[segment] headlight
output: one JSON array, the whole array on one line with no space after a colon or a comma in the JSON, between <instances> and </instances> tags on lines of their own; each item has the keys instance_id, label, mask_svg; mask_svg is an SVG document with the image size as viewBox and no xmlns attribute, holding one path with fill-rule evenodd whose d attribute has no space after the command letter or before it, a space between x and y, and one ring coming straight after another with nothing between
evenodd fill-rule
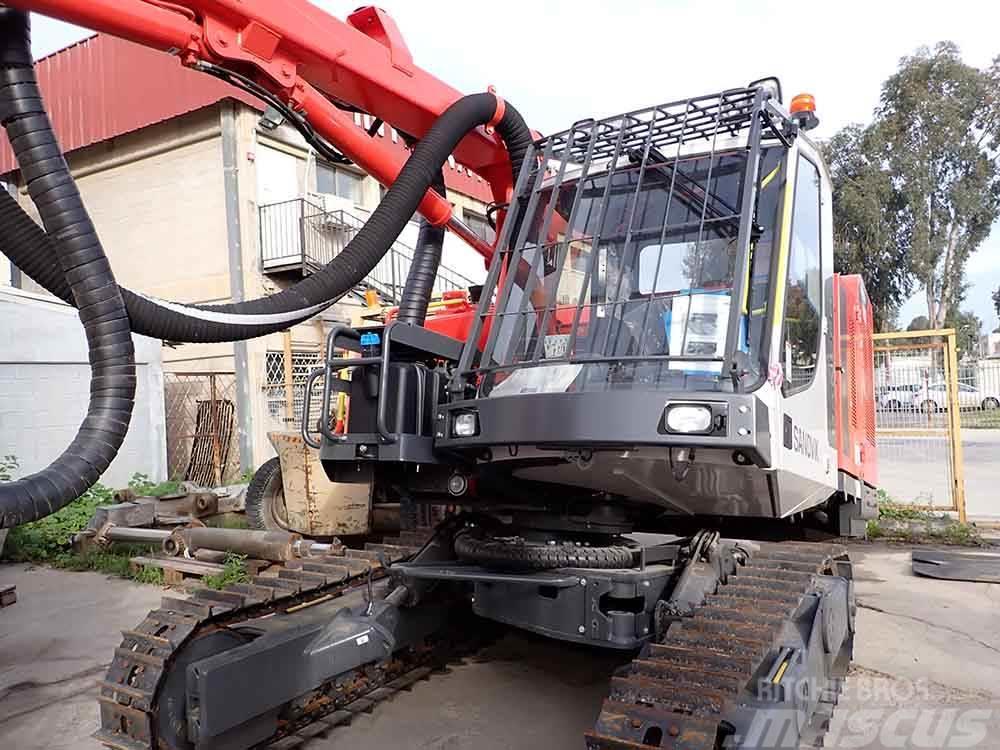
<instances>
[{"instance_id":1,"label":"headlight","mask_svg":"<svg viewBox=\"0 0 1000 750\"><path fill-rule=\"evenodd\" d=\"M706 406L681 404L668 407L666 415L666 425L671 432L682 433L704 433L709 432L712 426L712 413L710 408Z\"/></svg>"},{"instance_id":2,"label":"headlight","mask_svg":"<svg viewBox=\"0 0 1000 750\"><path fill-rule=\"evenodd\" d=\"M475 436L478 432L478 418L476 413L472 412L462 412L453 416L452 435L456 437L470 437Z\"/></svg>"}]
</instances>

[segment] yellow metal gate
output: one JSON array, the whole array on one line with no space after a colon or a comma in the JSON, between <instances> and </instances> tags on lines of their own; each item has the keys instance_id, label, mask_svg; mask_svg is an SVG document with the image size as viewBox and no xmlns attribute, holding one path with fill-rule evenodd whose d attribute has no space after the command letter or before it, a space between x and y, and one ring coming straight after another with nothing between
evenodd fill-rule
<instances>
[{"instance_id":1,"label":"yellow metal gate","mask_svg":"<svg viewBox=\"0 0 1000 750\"><path fill-rule=\"evenodd\" d=\"M892 501L922 508L957 512L960 521L966 521L958 373L954 328L934 330L879 333L874 335L876 414L876 432L879 461L879 486Z\"/></svg>"}]
</instances>

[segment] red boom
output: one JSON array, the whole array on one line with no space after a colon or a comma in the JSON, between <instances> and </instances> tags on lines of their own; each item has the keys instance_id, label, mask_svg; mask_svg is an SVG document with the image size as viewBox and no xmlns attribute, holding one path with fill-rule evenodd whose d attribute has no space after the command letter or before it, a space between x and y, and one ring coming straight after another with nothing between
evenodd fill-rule
<instances>
[{"instance_id":1,"label":"red boom","mask_svg":"<svg viewBox=\"0 0 1000 750\"><path fill-rule=\"evenodd\" d=\"M402 166L401 156L355 127L353 117L332 103L333 99L363 110L402 131L421 138L438 117L463 95L415 65L394 21L378 7L363 7L342 22L303 0L86 0L10 0L7 4L70 22L177 55L186 66L205 61L243 73L296 109L303 112L316 131L384 185L392 185ZM464 138L456 149L455 158L487 180L497 203L507 203L512 188L508 155L500 139L481 127ZM418 210L435 225L447 225L485 257L492 256L492 247L477 238L453 216L449 201L429 190Z\"/></svg>"}]
</instances>

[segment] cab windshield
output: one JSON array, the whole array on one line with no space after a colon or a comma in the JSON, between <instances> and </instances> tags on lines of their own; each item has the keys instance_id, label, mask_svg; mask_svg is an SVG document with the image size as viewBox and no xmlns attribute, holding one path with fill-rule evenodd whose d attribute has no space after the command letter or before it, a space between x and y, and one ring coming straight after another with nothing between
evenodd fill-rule
<instances>
[{"instance_id":1,"label":"cab windshield","mask_svg":"<svg viewBox=\"0 0 1000 750\"><path fill-rule=\"evenodd\" d=\"M746 300L733 300L739 245L739 231L748 155L747 148L666 158L655 152L641 164L622 164L593 176L562 181L554 198L551 189L541 190L516 239L522 251L511 260L512 283L498 286L494 342L481 366L480 394L498 396L524 393L632 388L655 389L727 390L732 387L723 363L731 319L737 321L736 344L753 368L759 368L778 206L783 148L762 148L748 260L749 290ZM742 306L735 319L730 315L733 304Z\"/></svg>"}]
</instances>

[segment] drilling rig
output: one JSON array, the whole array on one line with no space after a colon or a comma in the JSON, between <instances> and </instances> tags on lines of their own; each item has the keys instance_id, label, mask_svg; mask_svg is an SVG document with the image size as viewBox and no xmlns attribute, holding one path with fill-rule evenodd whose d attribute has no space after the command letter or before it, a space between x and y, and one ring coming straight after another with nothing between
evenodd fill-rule
<instances>
[{"instance_id":1,"label":"drilling rig","mask_svg":"<svg viewBox=\"0 0 1000 750\"><path fill-rule=\"evenodd\" d=\"M3 192L0 199L5 254L40 285L78 308L91 349L92 397L78 438L48 469L0 488L3 528L36 519L79 497L113 458L127 429L135 385L132 332L174 341L235 341L282 330L323 310L365 277L415 212L422 216L418 245L399 305L380 326L329 330L325 363L309 376L301 431L331 480L372 504L378 497L411 509L445 505L452 510L435 526L355 549L339 540L289 543L276 573L181 599L169 596L123 639L101 688L99 741L119 750L167 750L288 746L417 680L444 657L473 647L490 622L532 631L553 639L618 650L629 663L617 672L585 745L589 748L781 748L821 743L852 655L856 615L850 561L842 545L793 541L809 523L843 535L859 535L873 513L876 470L870 304L860 278L834 273L829 174L808 132L818 123L812 96L796 95L786 109L777 78L574 124L547 137L530 131L516 109L493 91L463 96L416 66L389 14L363 7L341 23L301 0L100 0L19 0L0 15L0 116L44 226L40 228ZM158 300L118 286L59 147L33 75L26 10L37 11L164 50L188 66L257 96L297 128L317 152L354 161L389 188L369 222L328 266L278 294L248 302L199 307ZM455 232L490 262L475 304L427 313L445 230ZM490 182L497 239L489 245L451 214L440 171L451 155ZM406 133L414 148L405 163L352 124L359 110Z\"/></svg>"}]
</instances>

